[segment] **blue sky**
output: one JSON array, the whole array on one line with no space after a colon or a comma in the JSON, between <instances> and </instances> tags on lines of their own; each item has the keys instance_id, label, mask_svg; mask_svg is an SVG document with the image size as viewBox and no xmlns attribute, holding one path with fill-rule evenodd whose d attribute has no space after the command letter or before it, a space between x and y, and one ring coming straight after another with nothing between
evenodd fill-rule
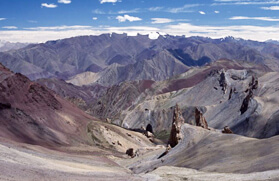
<instances>
[{"instance_id":1,"label":"blue sky","mask_svg":"<svg viewBox=\"0 0 279 181\"><path fill-rule=\"evenodd\" d=\"M156 38L156 32L163 34L181 35L190 36L205 36L214 38L218 38L228 36L233 36L241 38L263 41L270 39L279 40L279 0L69 0L68 0L0 0L0 39L15 42L43 42L49 40L64 38L83 35L95 35L114 32L121 33L125 32L130 35L134 35L138 33L145 34L151 34L151 37Z\"/></svg>"}]
</instances>

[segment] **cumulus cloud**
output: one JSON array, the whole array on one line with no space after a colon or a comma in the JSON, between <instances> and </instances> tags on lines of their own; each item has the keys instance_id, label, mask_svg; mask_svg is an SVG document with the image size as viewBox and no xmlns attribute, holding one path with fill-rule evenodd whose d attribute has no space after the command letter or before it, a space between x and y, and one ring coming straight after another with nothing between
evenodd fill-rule
<instances>
[{"instance_id":1,"label":"cumulus cloud","mask_svg":"<svg viewBox=\"0 0 279 181\"><path fill-rule=\"evenodd\" d=\"M6 18L0 18L0 21L6 20Z\"/></svg>"},{"instance_id":2,"label":"cumulus cloud","mask_svg":"<svg viewBox=\"0 0 279 181\"><path fill-rule=\"evenodd\" d=\"M207 14L203 11L199 11L200 14L204 15Z\"/></svg>"},{"instance_id":3,"label":"cumulus cloud","mask_svg":"<svg viewBox=\"0 0 279 181\"><path fill-rule=\"evenodd\" d=\"M253 17L239 16L235 16L228 19L233 20L254 20L269 21L273 21L271 22L279 21L279 19L277 19L269 17Z\"/></svg>"},{"instance_id":4,"label":"cumulus cloud","mask_svg":"<svg viewBox=\"0 0 279 181\"><path fill-rule=\"evenodd\" d=\"M101 4L106 3L112 3L121 2L121 0L100 0L100 2Z\"/></svg>"},{"instance_id":5,"label":"cumulus cloud","mask_svg":"<svg viewBox=\"0 0 279 181\"><path fill-rule=\"evenodd\" d=\"M173 22L173 20L172 19L164 18L152 18L151 20L153 21L150 23L155 24L161 24Z\"/></svg>"},{"instance_id":6,"label":"cumulus cloud","mask_svg":"<svg viewBox=\"0 0 279 181\"><path fill-rule=\"evenodd\" d=\"M97 20L98 18L97 17L93 17L92 20Z\"/></svg>"},{"instance_id":7,"label":"cumulus cloud","mask_svg":"<svg viewBox=\"0 0 279 181\"><path fill-rule=\"evenodd\" d=\"M1 28L6 29L18 29L18 27L14 26L4 26Z\"/></svg>"},{"instance_id":8,"label":"cumulus cloud","mask_svg":"<svg viewBox=\"0 0 279 181\"><path fill-rule=\"evenodd\" d=\"M58 0L58 3L69 4L71 3L71 0Z\"/></svg>"},{"instance_id":9,"label":"cumulus cloud","mask_svg":"<svg viewBox=\"0 0 279 181\"><path fill-rule=\"evenodd\" d=\"M219 14L221 12L217 11L214 11L214 13Z\"/></svg>"},{"instance_id":10,"label":"cumulus cloud","mask_svg":"<svg viewBox=\"0 0 279 181\"><path fill-rule=\"evenodd\" d=\"M137 21L141 21L142 19L138 17L137 17L126 15L122 16L117 16L116 18L119 22L123 22L130 21L130 22Z\"/></svg>"},{"instance_id":11,"label":"cumulus cloud","mask_svg":"<svg viewBox=\"0 0 279 181\"><path fill-rule=\"evenodd\" d=\"M43 3L42 2L41 7L52 8L56 8L58 6L54 4L51 4Z\"/></svg>"},{"instance_id":12,"label":"cumulus cloud","mask_svg":"<svg viewBox=\"0 0 279 181\"><path fill-rule=\"evenodd\" d=\"M261 9L266 10L279 10L279 6L273 6L269 7L261 7Z\"/></svg>"}]
</instances>

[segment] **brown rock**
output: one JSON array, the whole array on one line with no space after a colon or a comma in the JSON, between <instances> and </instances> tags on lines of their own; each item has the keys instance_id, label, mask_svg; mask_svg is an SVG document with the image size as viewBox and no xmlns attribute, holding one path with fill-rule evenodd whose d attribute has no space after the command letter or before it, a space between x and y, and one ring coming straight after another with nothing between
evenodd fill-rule
<instances>
[{"instance_id":1,"label":"brown rock","mask_svg":"<svg viewBox=\"0 0 279 181\"><path fill-rule=\"evenodd\" d=\"M195 109L195 114L196 126L199 126L203 128L208 129L208 125L206 120L203 115L201 111L200 112L198 108Z\"/></svg>"},{"instance_id":2,"label":"brown rock","mask_svg":"<svg viewBox=\"0 0 279 181\"><path fill-rule=\"evenodd\" d=\"M133 157L131 158L135 157L134 149L133 148L129 148L128 150L127 148L126 154L131 157Z\"/></svg>"},{"instance_id":3,"label":"brown rock","mask_svg":"<svg viewBox=\"0 0 279 181\"><path fill-rule=\"evenodd\" d=\"M182 125L185 121L183 117L182 116L181 111L177 103L174 110L174 111L172 127L169 140L168 142L171 147L175 147L178 143L181 138L181 135L180 130Z\"/></svg>"},{"instance_id":4,"label":"brown rock","mask_svg":"<svg viewBox=\"0 0 279 181\"><path fill-rule=\"evenodd\" d=\"M233 131L227 126L226 125L222 131L222 133L229 134L233 134Z\"/></svg>"}]
</instances>

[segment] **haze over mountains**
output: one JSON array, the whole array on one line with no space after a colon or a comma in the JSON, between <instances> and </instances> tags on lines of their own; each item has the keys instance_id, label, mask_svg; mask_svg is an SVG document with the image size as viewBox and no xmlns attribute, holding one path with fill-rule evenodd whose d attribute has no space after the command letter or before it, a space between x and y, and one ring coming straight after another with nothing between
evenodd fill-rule
<instances>
[{"instance_id":1,"label":"haze over mountains","mask_svg":"<svg viewBox=\"0 0 279 181\"><path fill-rule=\"evenodd\" d=\"M0 40L0 52L2 52L6 51L19 49L24 47L28 45L28 43L13 43L6 41Z\"/></svg>"},{"instance_id":2,"label":"haze over mountains","mask_svg":"<svg viewBox=\"0 0 279 181\"><path fill-rule=\"evenodd\" d=\"M25 180L38 179L43 173L46 179L103 180L278 180L279 168L278 162L279 138L278 114L279 110L279 45L272 42L259 42L228 37L223 39L213 39L201 37L161 36L154 40L143 35L131 36L113 33L96 36L77 37L31 45L17 50L12 50L0 53L0 97L0 179L10 179L13 175L14 181L24 177ZM12 169L17 169L16 174Z\"/></svg>"}]
</instances>

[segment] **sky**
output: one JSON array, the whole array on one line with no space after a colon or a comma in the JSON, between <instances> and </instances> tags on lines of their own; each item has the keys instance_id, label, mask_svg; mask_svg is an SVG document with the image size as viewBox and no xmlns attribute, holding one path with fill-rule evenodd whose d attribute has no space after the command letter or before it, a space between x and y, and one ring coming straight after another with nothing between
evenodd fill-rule
<instances>
[{"instance_id":1,"label":"sky","mask_svg":"<svg viewBox=\"0 0 279 181\"><path fill-rule=\"evenodd\" d=\"M104 33L126 33L132 37L138 33L143 34L150 34L150 38L157 38L157 32L163 35L166 34L190 37L191 36L201 36L215 38L220 38L228 36L233 36L237 38L265 41L270 39L279 40L279 0L0 0L0 40L15 42L26 42L35 43L77 36L88 35L98 35Z\"/></svg>"}]
</instances>

